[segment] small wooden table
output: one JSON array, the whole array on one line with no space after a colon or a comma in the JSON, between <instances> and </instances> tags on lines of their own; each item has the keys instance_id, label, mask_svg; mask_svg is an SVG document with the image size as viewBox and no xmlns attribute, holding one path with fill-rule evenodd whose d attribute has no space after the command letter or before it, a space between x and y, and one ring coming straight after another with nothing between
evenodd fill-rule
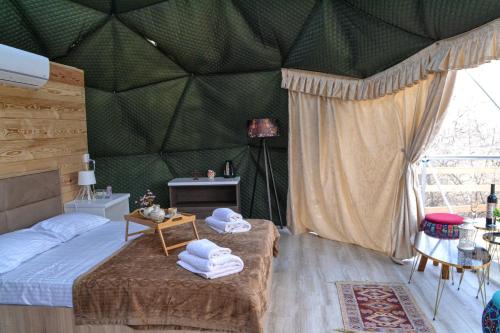
<instances>
[{"instance_id":1,"label":"small wooden table","mask_svg":"<svg viewBox=\"0 0 500 333\"><path fill-rule=\"evenodd\" d=\"M143 217L139 212L139 210L135 210L135 211L124 216L125 221L126 219L125 241L127 241L129 236L153 232L158 234L165 253L168 257L168 251L187 245L191 241L199 239L199 236L195 225L196 215L185 213L181 213L171 218L167 218L162 222L158 223ZM167 247L161 230L187 223L191 223L195 237L193 239L172 245L168 246ZM132 233L129 233L129 222L133 222L139 224L149 227L150 229L145 230Z\"/></svg>"}]
</instances>

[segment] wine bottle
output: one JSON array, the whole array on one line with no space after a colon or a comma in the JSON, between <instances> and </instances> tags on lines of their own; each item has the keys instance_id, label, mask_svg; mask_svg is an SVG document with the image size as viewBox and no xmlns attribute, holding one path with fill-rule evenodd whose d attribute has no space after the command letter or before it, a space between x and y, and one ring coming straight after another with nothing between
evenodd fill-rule
<instances>
[{"instance_id":1,"label":"wine bottle","mask_svg":"<svg viewBox=\"0 0 500 333\"><path fill-rule=\"evenodd\" d=\"M491 184L491 190L490 194L487 198L486 220L486 227L490 227L495 224L494 210L495 210L497 203L497 198L495 192L495 184Z\"/></svg>"}]
</instances>

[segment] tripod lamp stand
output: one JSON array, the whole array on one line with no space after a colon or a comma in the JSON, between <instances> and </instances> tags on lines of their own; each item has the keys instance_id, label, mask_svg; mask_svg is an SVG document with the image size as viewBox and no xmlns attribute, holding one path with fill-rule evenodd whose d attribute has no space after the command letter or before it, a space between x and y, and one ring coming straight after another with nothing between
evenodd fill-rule
<instances>
[{"instance_id":1,"label":"tripod lamp stand","mask_svg":"<svg viewBox=\"0 0 500 333\"><path fill-rule=\"evenodd\" d=\"M271 185L272 185L275 203L276 203L280 227L283 228L283 223L279 200L274 176L272 166L271 158L266 139L279 136L279 127L276 119L266 118L262 118L260 119L252 119L247 122L247 134L249 138L260 138L261 142L258 153L257 160L257 165L254 179L250 211L250 215L252 217L258 172L260 164L261 155L263 155L264 159L265 178L266 182L267 196L269 215L269 219L273 221L271 190Z\"/></svg>"},{"instance_id":2,"label":"tripod lamp stand","mask_svg":"<svg viewBox=\"0 0 500 333\"><path fill-rule=\"evenodd\" d=\"M96 184L95 171L95 161L90 158L89 154L84 154L82 158L83 165L84 169L83 171L79 171L78 176L78 184L80 188L75 199L78 200L95 200L95 192L94 185Z\"/></svg>"}]
</instances>

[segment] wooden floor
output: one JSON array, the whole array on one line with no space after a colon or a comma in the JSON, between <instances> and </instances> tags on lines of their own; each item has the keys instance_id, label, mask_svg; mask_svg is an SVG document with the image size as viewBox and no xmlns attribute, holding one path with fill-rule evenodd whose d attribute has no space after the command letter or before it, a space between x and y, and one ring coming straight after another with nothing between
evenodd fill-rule
<instances>
[{"instance_id":1,"label":"wooden floor","mask_svg":"<svg viewBox=\"0 0 500 333\"><path fill-rule=\"evenodd\" d=\"M265 332L305 332L309 333L342 331L343 326L335 281L401 282L407 283L411 267L411 260L401 266L394 263L387 257L360 247L323 239L310 234L304 234L299 236L282 235L280 243L280 256L275 259L271 301ZM422 310L438 332L455 332L466 333L481 332L481 319L483 307L481 300L475 298L478 285L476 275L466 271L460 292L449 282L445 288L437 318L432 323L432 313L435 300L439 269L429 263L424 273L416 272L411 283L408 287ZM487 296L489 301L493 292L500 289L500 268L495 264L491 270L491 282L487 289Z\"/></svg>"}]
</instances>

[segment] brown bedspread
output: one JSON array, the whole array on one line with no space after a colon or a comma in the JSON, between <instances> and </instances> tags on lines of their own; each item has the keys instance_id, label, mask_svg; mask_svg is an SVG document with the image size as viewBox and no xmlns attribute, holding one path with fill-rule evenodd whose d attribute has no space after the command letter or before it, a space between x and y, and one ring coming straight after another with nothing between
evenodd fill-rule
<instances>
[{"instance_id":1,"label":"brown bedspread","mask_svg":"<svg viewBox=\"0 0 500 333\"><path fill-rule=\"evenodd\" d=\"M134 240L122 250L77 280L73 287L73 298L75 321L77 325L126 325L143 329L176 328L224 331L263 332L263 318L268 306L268 296L267 287L271 272L272 256L277 256L279 233L271 222L263 220L250 220L252 227L251 232L236 234L219 234L207 227L204 222L196 222L200 238L207 238L221 246L231 248L234 254L240 256L246 265L241 273L212 280L206 280L176 265L177 256L183 248L172 252L168 257L164 254L157 235L149 234ZM190 225L181 225L164 232L167 244L179 242L193 237Z\"/></svg>"}]
</instances>

